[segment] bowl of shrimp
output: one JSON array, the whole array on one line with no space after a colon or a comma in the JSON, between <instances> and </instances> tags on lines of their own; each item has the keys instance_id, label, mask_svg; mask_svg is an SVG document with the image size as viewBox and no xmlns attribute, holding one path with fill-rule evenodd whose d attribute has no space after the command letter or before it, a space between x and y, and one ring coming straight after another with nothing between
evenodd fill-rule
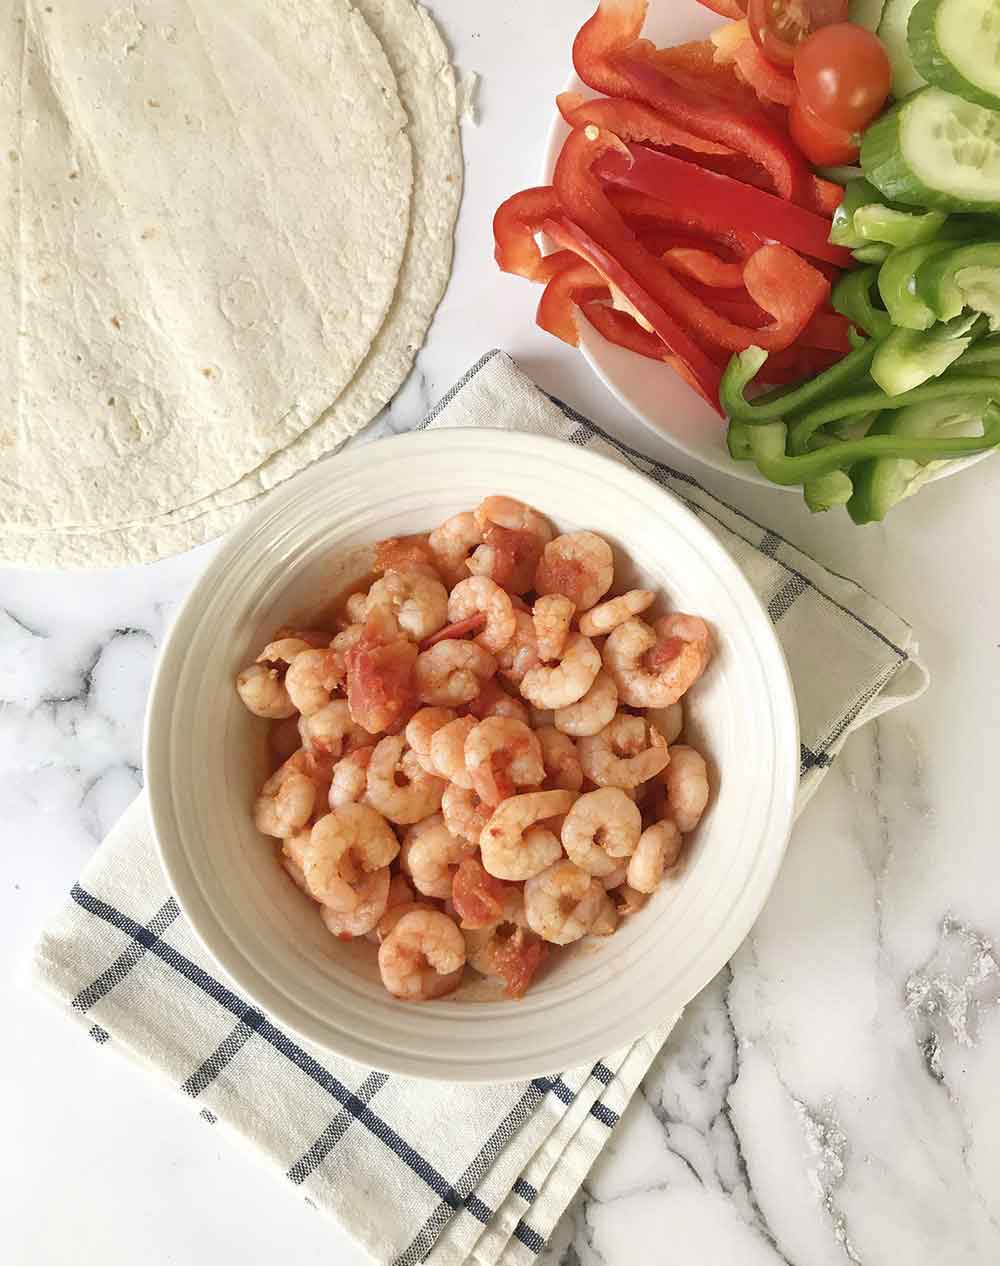
<instances>
[{"instance_id":1,"label":"bowl of shrimp","mask_svg":"<svg viewBox=\"0 0 1000 1266\"><path fill-rule=\"evenodd\" d=\"M597 1059L677 1014L726 962L752 927L777 873L791 827L799 763L796 709L787 667L767 615L733 560L692 512L646 477L612 459L540 436L452 429L402 436L347 453L304 474L270 497L226 543L181 608L159 660L147 719L146 768L153 825L165 871L192 928L238 988L276 1023L333 1052L386 1071L445 1080L514 1081Z\"/></svg>"}]
</instances>

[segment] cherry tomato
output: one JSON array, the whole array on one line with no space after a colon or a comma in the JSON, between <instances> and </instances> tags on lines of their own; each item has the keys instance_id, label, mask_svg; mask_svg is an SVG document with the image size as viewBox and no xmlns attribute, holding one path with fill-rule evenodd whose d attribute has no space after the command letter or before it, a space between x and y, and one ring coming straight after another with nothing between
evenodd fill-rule
<instances>
[{"instance_id":1,"label":"cherry tomato","mask_svg":"<svg viewBox=\"0 0 1000 1266\"><path fill-rule=\"evenodd\" d=\"M833 127L818 116L806 105L801 95L797 95L789 111L789 131L794 142L809 161L817 166L837 166L854 162L858 158L861 138L851 132Z\"/></svg>"},{"instance_id":2,"label":"cherry tomato","mask_svg":"<svg viewBox=\"0 0 1000 1266\"><path fill-rule=\"evenodd\" d=\"M747 12L751 34L765 56L775 65L791 68L794 62L796 47L814 31L831 24L845 22L848 16L849 0L749 0Z\"/></svg>"},{"instance_id":3,"label":"cherry tomato","mask_svg":"<svg viewBox=\"0 0 1000 1266\"><path fill-rule=\"evenodd\" d=\"M797 49L794 60L794 75L803 101L815 115L835 127L852 131L866 126L883 107L891 89L892 71L886 51L876 35L857 25L845 23L826 27L809 36Z\"/></svg>"}]
</instances>

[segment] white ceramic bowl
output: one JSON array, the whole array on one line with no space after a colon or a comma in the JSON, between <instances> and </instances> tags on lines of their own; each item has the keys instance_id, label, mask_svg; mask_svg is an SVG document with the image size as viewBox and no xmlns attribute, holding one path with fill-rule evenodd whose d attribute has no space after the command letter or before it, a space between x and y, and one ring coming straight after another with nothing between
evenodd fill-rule
<instances>
[{"instance_id":1,"label":"white ceramic bowl","mask_svg":"<svg viewBox=\"0 0 1000 1266\"><path fill-rule=\"evenodd\" d=\"M577 319L582 355L596 375L625 408L670 445L706 465L728 475L773 489L801 494L800 487L776 485L765 479L751 462L734 462L726 446L726 422L669 367L642 357L606 341L581 313ZM694 0L675 0L650 5L642 35L662 47L703 38L726 21ZM555 164L569 130L557 110L552 121L544 150L541 183L551 183ZM928 482L959 472L991 455L989 451L959 460L936 463L928 476ZM578 92L589 98L597 95L572 72L562 90Z\"/></svg>"},{"instance_id":2,"label":"white ceramic bowl","mask_svg":"<svg viewBox=\"0 0 1000 1266\"><path fill-rule=\"evenodd\" d=\"M780 865L792 818L799 759L795 705L786 665L767 617L736 565L697 518L652 481L610 460L554 440L500 431L445 430L408 435L358 449L314 467L274 495L233 534L191 593L169 634L154 680L146 733L146 768L153 823L169 882L194 930L237 987L279 1024L340 1055L390 1071L442 1079L489 1081L523 1078L586 1062L625 1044L680 1009L732 955L758 915ZM706 616L717 632L718 654L690 696L688 729L712 762L714 796L683 871L610 939L583 942L562 954L522 1001L485 1000L473 980L451 998L418 1006L395 1001L379 984L374 946L339 942L326 933L315 910L278 866L275 841L257 835L249 811L264 770L266 724L246 713L233 688L233 678L279 624L308 616L368 570L367 547L378 538L423 531L496 491L538 506L562 530L593 528L618 551L620 579L663 590L671 606Z\"/></svg>"}]
</instances>

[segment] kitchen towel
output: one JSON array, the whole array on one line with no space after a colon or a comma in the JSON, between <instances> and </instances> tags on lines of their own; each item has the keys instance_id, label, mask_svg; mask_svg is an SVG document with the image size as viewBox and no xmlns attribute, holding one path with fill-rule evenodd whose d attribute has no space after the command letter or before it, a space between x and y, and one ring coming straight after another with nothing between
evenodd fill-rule
<instances>
[{"instance_id":1,"label":"kitchen towel","mask_svg":"<svg viewBox=\"0 0 1000 1266\"><path fill-rule=\"evenodd\" d=\"M43 935L36 952L35 974L98 1042L131 1055L183 1093L207 1121L231 1128L270 1162L317 1207L335 1217L375 1260L388 1266L461 1266L523 1266L534 1259L600 1151L673 1025L671 1021L595 1064L516 1084L472 1087L412 1080L362 1067L295 1040L231 988L188 926L159 869L144 797L140 796L97 851L63 911ZM547 434L627 462L681 499L727 546L766 605L788 658L797 693L802 741L799 808L806 804L850 730L921 693L928 682L909 626L850 581L835 576L683 475L632 451L532 384L501 351L484 357L433 410L422 427L501 427Z\"/></svg>"}]
</instances>

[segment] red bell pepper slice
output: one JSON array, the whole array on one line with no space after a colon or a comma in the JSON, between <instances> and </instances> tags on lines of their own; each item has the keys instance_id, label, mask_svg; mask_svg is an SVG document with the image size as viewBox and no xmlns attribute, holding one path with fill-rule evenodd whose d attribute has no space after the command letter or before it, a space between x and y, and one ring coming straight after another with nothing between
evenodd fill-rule
<instances>
[{"instance_id":1,"label":"red bell pepper slice","mask_svg":"<svg viewBox=\"0 0 1000 1266\"><path fill-rule=\"evenodd\" d=\"M721 378L721 369L700 345L656 300L631 273L580 226L567 219L545 222L544 229L560 247L574 250L609 282L615 285L655 331L662 341L684 366L686 379L718 411L718 389ZM636 241L636 249L642 249Z\"/></svg>"},{"instance_id":2,"label":"red bell pepper slice","mask_svg":"<svg viewBox=\"0 0 1000 1266\"><path fill-rule=\"evenodd\" d=\"M799 203L807 198L811 172L789 139L760 115L740 110L707 94L701 99L677 86L660 67L630 48L640 36L649 0L600 0L598 9L579 31L574 42L573 59L577 73L588 86L609 96L643 101L690 131L721 143L753 159L768 171L779 196Z\"/></svg>"},{"instance_id":3,"label":"red bell pepper slice","mask_svg":"<svg viewBox=\"0 0 1000 1266\"><path fill-rule=\"evenodd\" d=\"M623 131L665 148L681 148L687 151L729 156L733 151L726 146L700 137L677 126L650 107L640 102L608 98L587 99L581 93L565 92L556 96L556 103L562 117L571 127L579 128L592 124L621 136Z\"/></svg>"},{"instance_id":4,"label":"red bell pepper slice","mask_svg":"<svg viewBox=\"0 0 1000 1266\"><path fill-rule=\"evenodd\" d=\"M844 198L844 189L841 185L813 175L811 182L808 203L809 208L828 219L832 219L834 213Z\"/></svg>"},{"instance_id":5,"label":"red bell pepper slice","mask_svg":"<svg viewBox=\"0 0 1000 1266\"><path fill-rule=\"evenodd\" d=\"M829 223L820 215L726 176L642 146L628 145L629 152L604 153L595 166L595 171L603 180L674 204L684 201L697 205L706 223L713 218L717 225L737 223L744 229L757 233L762 239L780 242L801 253L845 267L852 266L854 262L849 250L828 243Z\"/></svg>"},{"instance_id":6,"label":"red bell pepper slice","mask_svg":"<svg viewBox=\"0 0 1000 1266\"><path fill-rule=\"evenodd\" d=\"M727 248L738 259L746 258L764 243L764 239L756 233L727 221L730 217L722 216L716 206L699 204L682 197L657 198L637 191L612 186L605 189L608 200L629 225L645 234L653 225L658 229L666 225L682 231L688 230L711 240L715 245Z\"/></svg>"},{"instance_id":7,"label":"red bell pepper slice","mask_svg":"<svg viewBox=\"0 0 1000 1266\"><path fill-rule=\"evenodd\" d=\"M743 283L743 265L735 263L726 262L710 251L674 246L664 251L660 256L671 269L683 276L695 279L706 286L716 288L729 288L740 287Z\"/></svg>"},{"instance_id":8,"label":"red bell pepper slice","mask_svg":"<svg viewBox=\"0 0 1000 1266\"><path fill-rule=\"evenodd\" d=\"M591 168L610 151L618 151L609 157L629 159L628 150L616 136L592 127L573 132L564 144L554 172L554 185L568 216L596 240L656 302L694 334L701 346L711 345L737 352L755 344L770 351L788 347L829 294L829 281L792 251L778 244L761 247L747 261L742 279L752 299L778 319L768 328L752 330L722 318L683 286L664 264L645 249L611 203ZM714 174L691 168L701 178L724 180ZM692 165L670 158L682 172ZM647 150L653 157L666 160L668 156ZM769 195L761 195L783 207L783 203ZM683 188L677 189L677 197L684 197Z\"/></svg>"},{"instance_id":9,"label":"red bell pepper slice","mask_svg":"<svg viewBox=\"0 0 1000 1266\"><path fill-rule=\"evenodd\" d=\"M793 76L783 72L766 59L753 39L749 35L734 51L733 60L738 72L760 98L788 108L796 97L796 86Z\"/></svg>"},{"instance_id":10,"label":"red bell pepper slice","mask_svg":"<svg viewBox=\"0 0 1000 1266\"><path fill-rule=\"evenodd\" d=\"M557 273L546 285L537 309L536 320L537 325L575 348L580 344L575 318L576 307L586 302L606 297L609 293L607 282L591 265L573 255L574 263Z\"/></svg>"},{"instance_id":11,"label":"red bell pepper slice","mask_svg":"<svg viewBox=\"0 0 1000 1266\"><path fill-rule=\"evenodd\" d=\"M560 213L561 208L558 196L550 185L525 189L513 195L500 205L494 216L493 229L495 244L495 259L501 270L538 282L547 282L552 275L568 262L565 257L560 260L550 256L544 257L535 239L544 220Z\"/></svg>"},{"instance_id":12,"label":"red bell pepper slice","mask_svg":"<svg viewBox=\"0 0 1000 1266\"><path fill-rule=\"evenodd\" d=\"M591 301L581 306L586 318L606 340L648 359L669 363L673 359L664 344L656 334L646 330L629 314L602 303Z\"/></svg>"}]
</instances>

